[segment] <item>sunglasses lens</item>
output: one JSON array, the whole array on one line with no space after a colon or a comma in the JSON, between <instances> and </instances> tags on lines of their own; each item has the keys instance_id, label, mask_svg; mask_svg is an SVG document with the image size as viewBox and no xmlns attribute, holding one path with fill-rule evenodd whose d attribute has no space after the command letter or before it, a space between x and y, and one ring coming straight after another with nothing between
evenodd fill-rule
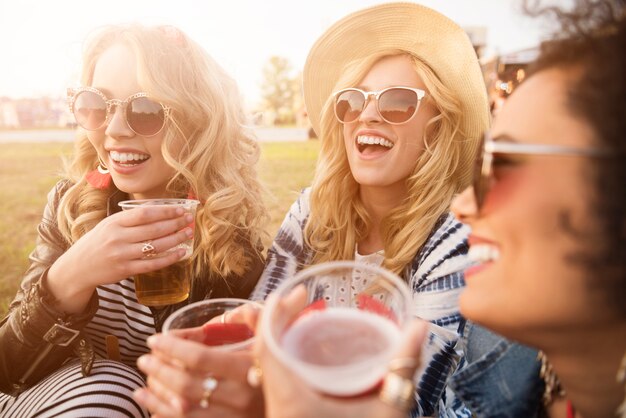
<instances>
[{"instance_id":1,"label":"sunglasses lens","mask_svg":"<svg viewBox=\"0 0 626 418\"><path fill-rule=\"evenodd\" d=\"M365 98L363 94L357 91L348 90L337 95L335 103L335 114L339 121L343 123L348 123L357 119L364 108Z\"/></svg>"},{"instance_id":2,"label":"sunglasses lens","mask_svg":"<svg viewBox=\"0 0 626 418\"><path fill-rule=\"evenodd\" d=\"M412 118L416 111L418 103L418 97L416 92L412 90L395 88L384 91L380 96L378 103L380 113L383 118L388 122L397 124L406 122Z\"/></svg>"},{"instance_id":3,"label":"sunglasses lens","mask_svg":"<svg viewBox=\"0 0 626 418\"><path fill-rule=\"evenodd\" d=\"M146 97L139 97L131 101L126 108L126 116L128 124L137 134L147 136L155 135L157 133L163 128L165 121L165 111L162 105L153 101Z\"/></svg>"},{"instance_id":4,"label":"sunglasses lens","mask_svg":"<svg viewBox=\"0 0 626 418\"><path fill-rule=\"evenodd\" d=\"M77 124L87 130L95 130L101 127L106 120L107 112L107 105L101 96L91 91L82 91L75 98L73 106L73 111Z\"/></svg>"}]
</instances>

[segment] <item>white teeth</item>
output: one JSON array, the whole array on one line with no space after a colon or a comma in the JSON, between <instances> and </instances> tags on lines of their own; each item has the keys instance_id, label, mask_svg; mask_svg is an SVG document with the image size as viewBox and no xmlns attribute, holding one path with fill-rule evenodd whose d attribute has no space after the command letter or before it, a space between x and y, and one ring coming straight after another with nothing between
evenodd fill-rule
<instances>
[{"instance_id":1,"label":"white teeth","mask_svg":"<svg viewBox=\"0 0 626 418\"><path fill-rule=\"evenodd\" d=\"M357 139L357 144L362 145L366 144L373 145L380 145L388 148L392 148L394 146L393 142L381 137L365 136L358 136Z\"/></svg>"},{"instance_id":2,"label":"white teeth","mask_svg":"<svg viewBox=\"0 0 626 418\"><path fill-rule=\"evenodd\" d=\"M468 258L474 262L478 262L483 263L492 261L496 261L499 259L500 255L498 248L489 245L481 244L475 244L470 246L468 253Z\"/></svg>"},{"instance_id":3,"label":"white teeth","mask_svg":"<svg viewBox=\"0 0 626 418\"><path fill-rule=\"evenodd\" d=\"M146 160L150 157L146 154L130 153L122 153L115 151L111 151L110 156L113 161L120 163L125 163L129 161L141 161Z\"/></svg>"}]
</instances>

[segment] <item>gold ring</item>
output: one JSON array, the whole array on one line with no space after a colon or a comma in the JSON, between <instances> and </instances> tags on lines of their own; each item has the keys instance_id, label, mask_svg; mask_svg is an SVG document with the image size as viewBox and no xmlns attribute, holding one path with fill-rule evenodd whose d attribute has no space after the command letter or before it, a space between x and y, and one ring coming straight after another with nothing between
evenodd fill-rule
<instances>
[{"instance_id":1,"label":"gold ring","mask_svg":"<svg viewBox=\"0 0 626 418\"><path fill-rule=\"evenodd\" d=\"M419 363L417 360L411 357L401 357L403 358L398 358L392 359L388 364L388 368L390 372L399 371L403 369L415 369L418 367Z\"/></svg>"},{"instance_id":2,"label":"gold ring","mask_svg":"<svg viewBox=\"0 0 626 418\"><path fill-rule=\"evenodd\" d=\"M208 408L210 398L213 393L216 389L218 385L218 380L211 376L209 376L203 380L202 385L203 392L202 397L199 403L199 406L204 409Z\"/></svg>"},{"instance_id":3,"label":"gold ring","mask_svg":"<svg viewBox=\"0 0 626 418\"><path fill-rule=\"evenodd\" d=\"M157 253L155 248L151 242L152 241L145 241L142 246L141 251L143 255L143 258L149 258L154 257Z\"/></svg>"},{"instance_id":4,"label":"gold ring","mask_svg":"<svg viewBox=\"0 0 626 418\"><path fill-rule=\"evenodd\" d=\"M250 386L254 388L260 387L262 382L263 372L260 366L259 362L257 358L254 358L254 364L248 369L247 376L247 381Z\"/></svg>"},{"instance_id":5,"label":"gold ring","mask_svg":"<svg viewBox=\"0 0 626 418\"><path fill-rule=\"evenodd\" d=\"M406 378L392 372L390 372L385 376L379 396L381 400L389 405L402 411L409 411L415 402L414 392L415 394L415 386L412 380Z\"/></svg>"}]
</instances>

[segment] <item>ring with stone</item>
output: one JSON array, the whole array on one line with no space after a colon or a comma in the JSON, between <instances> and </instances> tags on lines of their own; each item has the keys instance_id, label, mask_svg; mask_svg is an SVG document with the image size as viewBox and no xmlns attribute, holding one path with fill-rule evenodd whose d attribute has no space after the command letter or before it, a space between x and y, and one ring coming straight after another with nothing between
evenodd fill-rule
<instances>
[{"instance_id":1,"label":"ring with stone","mask_svg":"<svg viewBox=\"0 0 626 418\"><path fill-rule=\"evenodd\" d=\"M149 258L154 257L157 253L155 248L151 241L147 241L142 243L142 247L141 250L143 257L144 258Z\"/></svg>"},{"instance_id":2,"label":"ring with stone","mask_svg":"<svg viewBox=\"0 0 626 418\"><path fill-rule=\"evenodd\" d=\"M251 387L256 388L260 386L262 382L263 372L260 366L259 362L257 358L254 358L254 364L248 369L247 376L247 382Z\"/></svg>"},{"instance_id":3,"label":"ring with stone","mask_svg":"<svg viewBox=\"0 0 626 418\"><path fill-rule=\"evenodd\" d=\"M394 372L390 372L385 376L379 396L381 400L389 405L402 411L407 411L411 409L415 401L414 392L415 394L415 386L412 380L401 376Z\"/></svg>"},{"instance_id":4,"label":"ring with stone","mask_svg":"<svg viewBox=\"0 0 626 418\"><path fill-rule=\"evenodd\" d=\"M202 385L203 392L202 397L199 403L199 406L204 409L208 408L210 398L213 393L216 389L218 385L218 380L211 375L203 380Z\"/></svg>"}]
</instances>

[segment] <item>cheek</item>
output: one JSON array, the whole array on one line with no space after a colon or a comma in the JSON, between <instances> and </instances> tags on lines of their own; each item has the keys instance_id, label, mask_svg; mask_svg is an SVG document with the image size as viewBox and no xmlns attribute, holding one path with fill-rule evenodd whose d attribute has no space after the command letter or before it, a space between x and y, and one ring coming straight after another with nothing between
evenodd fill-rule
<instances>
[{"instance_id":1,"label":"cheek","mask_svg":"<svg viewBox=\"0 0 626 418\"><path fill-rule=\"evenodd\" d=\"M502 176L497 180L493 182L485 198L482 209L483 213L489 213L501 207L507 203L514 203L516 195L523 194L524 186L527 181L528 176L523 172L520 171L516 172L511 172Z\"/></svg>"},{"instance_id":2,"label":"cheek","mask_svg":"<svg viewBox=\"0 0 626 418\"><path fill-rule=\"evenodd\" d=\"M107 153L104 149L105 136L103 132L95 131L90 131L87 136L87 138L90 143L96 151L101 159L105 161L107 157Z\"/></svg>"},{"instance_id":3,"label":"cheek","mask_svg":"<svg viewBox=\"0 0 626 418\"><path fill-rule=\"evenodd\" d=\"M96 131L89 131L87 134L87 138L94 148L98 149L102 147L104 144L105 135L104 132Z\"/></svg>"},{"instance_id":4,"label":"cheek","mask_svg":"<svg viewBox=\"0 0 626 418\"><path fill-rule=\"evenodd\" d=\"M353 129L351 129L351 124L344 124L342 129L344 142L344 146L346 150L349 150L352 145L353 141L353 132L352 134Z\"/></svg>"}]
</instances>

